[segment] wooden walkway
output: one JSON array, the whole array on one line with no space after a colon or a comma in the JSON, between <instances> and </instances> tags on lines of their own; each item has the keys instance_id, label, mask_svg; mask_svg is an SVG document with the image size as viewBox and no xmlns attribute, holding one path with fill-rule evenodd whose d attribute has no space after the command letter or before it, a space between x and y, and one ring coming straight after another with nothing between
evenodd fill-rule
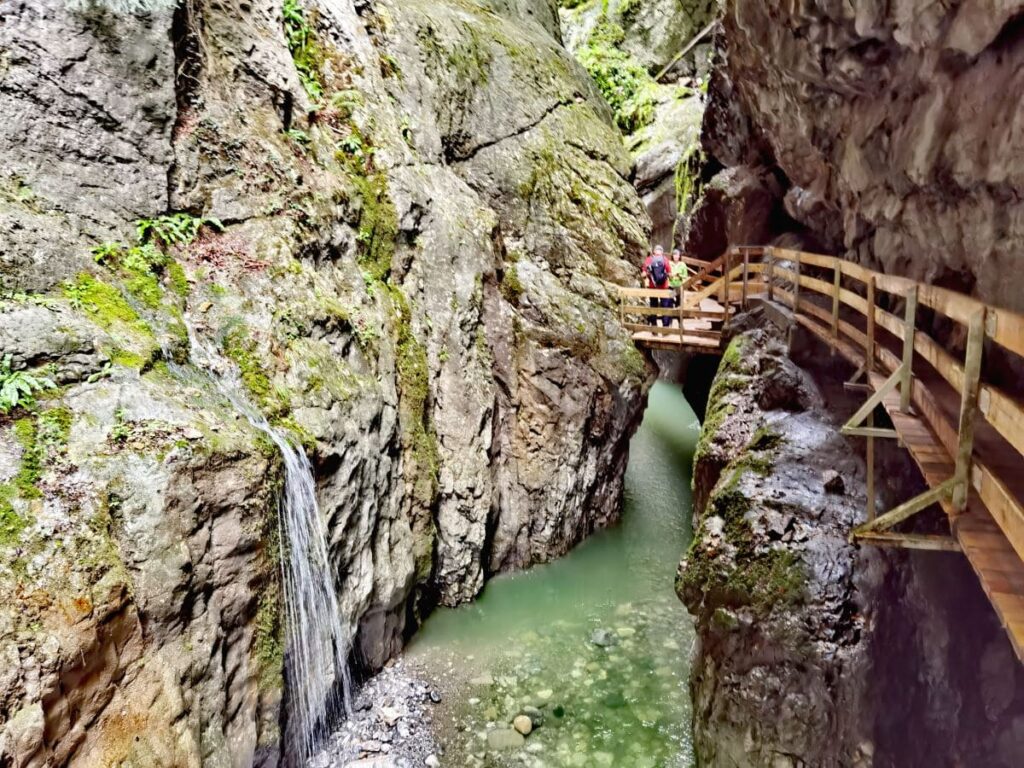
<instances>
[{"instance_id":1,"label":"wooden walkway","mask_svg":"<svg viewBox=\"0 0 1024 768\"><path fill-rule=\"evenodd\" d=\"M763 282L742 281L730 284L730 275L723 271L725 266L732 263L732 257L726 255L712 262L684 259L693 272L679 289L663 290L619 287L620 319L623 325L632 332L634 343L645 348L711 354L719 352L723 327L738 305L746 305L747 296L766 289ZM764 248L748 248L729 253L744 254L747 261L754 256L761 258ZM653 298L659 305L667 301L675 306L649 306Z\"/></svg>"},{"instance_id":2,"label":"wooden walkway","mask_svg":"<svg viewBox=\"0 0 1024 768\"><path fill-rule=\"evenodd\" d=\"M683 331L672 348L705 351L714 349L734 309L756 291L792 310L796 322L853 364L858 372L848 386L862 390L867 401L844 425L844 434L865 438L868 464L868 505L865 522L850 533L853 540L872 545L959 552L966 556L1009 636L1016 654L1024 662L1024 406L1016 397L981 379L986 346L1024 361L1024 316L983 304L968 296L872 271L832 257L768 248L735 249L718 261L719 276L705 275L685 290L679 310ZM880 515L876 513L874 440L897 439L913 458L930 490ZM946 327L946 338L958 337L948 329L960 326L966 348L961 361L920 326L919 308ZM906 521L937 504L945 513L949 534L938 535L907 531ZM701 312L700 318L712 327L694 344L685 310ZM658 344L631 325L639 345L665 347L667 333L657 334ZM876 414L892 425L875 426ZM701 303L714 296L717 306ZM634 299L626 291L622 305Z\"/></svg>"}]
</instances>

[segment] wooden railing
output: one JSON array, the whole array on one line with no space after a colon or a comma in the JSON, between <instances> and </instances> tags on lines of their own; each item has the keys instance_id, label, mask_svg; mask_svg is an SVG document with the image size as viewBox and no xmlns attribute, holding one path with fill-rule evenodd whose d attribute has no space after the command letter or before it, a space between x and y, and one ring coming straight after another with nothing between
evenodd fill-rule
<instances>
[{"instance_id":1,"label":"wooden railing","mask_svg":"<svg viewBox=\"0 0 1024 768\"><path fill-rule=\"evenodd\" d=\"M896 437L896 432L862 425L889 393L899 390L899 410L908 414L913 408L955 460L955 470L946 482L876 518L873 488L869 490L868 520L854 535L878 534L938 501L955 517L963 512L972 489L996 521L1020 558L1024 559L1024 509L1020 474L1012 470L1024 467L1024 408L1016 397L980 379L986 341L1024 359L1024 315L991 306L965 295L905 278L883 274L834 257L768 247L759 263L751 261L749 252L742 265L735 267L690 300L719 289L728 293L730 280L749 284L754 274L764 280L768 296L791 307L800 323L853 359L862 361L857 377L875 375L874 393L843 429L845 433L874 439ZM917 322L922 307L966 330L966 350L962 361L950 353L945 343L930 336ZM974 448L979 427L990 430L988 456L982 456ZM903 304L902 317L879 304L888 296L887 304ZM951 407L954 392L958 408Z\"/></svg>"},{"instance_id":2,"label":"wooden railing","mask_svg":"<svg viewBox=\"0 0 1024 768\"><path fill-rule=\"evenodd\" d=\"M619 288L620 302L620 323L633 333L646 333L682 344L685 337L718 341L721 332L710 328L697 328L686 320L722 322L727 315L726 311L705 311L698 307L684 306L680 298L683 294L678 289L664 289ZM668 300L679 305L668 307L652 307L642 302L647 302L651 299ZM669 326L662 325L667 317L671 321Z\"/></svg>"},{"instance_id":3,"label":"wooden railing","mask_svg":"<svg viewBox=\"0 0 1024 768\"><path fill-rule=\"evenodd\" d=\"M651 332L653 327L626 321L631 312L646 317L678 317L678 327L654 332L676 335L685 349L685 319L716 315L723 327L728 324L732 306L745 305L756 294L790 308L796 322L859 367L847 387L864 390L867 400L842 428L844 434L866 438L867 520L852 531L851 539L882 546L963 551L1008 632L1017 656L1024 662L1024 407L1017 396L982 378L983 357L997 350L1024 360L1024 316L939 287L876 272L838 258L781 248L735 248L688 280L678 308L660 310L624 304L622 320L627 327L638 332ZM879 516L875 509L875 439L898 438L915 460L929 489ZM895 531L895 526L938 502L948 514L951 536ZM635 298L672 296L672 292L622 289ZM882 405L893 427L877 427L873 419ZM647 333L637 333L637 343L657 348ZM954 354L949 338L963 341L963 354ZM714 298L715 313L701 312L702 302ZM932 337L928 328L942 328L943 338ZM922 309L932 317L922 324ZM720 336L720 328L704 333Z\"/></svg>"}]
</instances>

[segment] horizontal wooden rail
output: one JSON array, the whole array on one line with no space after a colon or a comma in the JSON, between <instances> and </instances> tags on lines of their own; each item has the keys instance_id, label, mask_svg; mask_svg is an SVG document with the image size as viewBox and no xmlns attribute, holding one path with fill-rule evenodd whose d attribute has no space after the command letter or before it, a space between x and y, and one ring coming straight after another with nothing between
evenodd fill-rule
<instances>
[{"instance_id":1,"label":"horizontal wooden rail","mask_svg":"<svg viewBox=\"0 0 1024 768\"><path fill-rule=\"evenodd\" d=\"M875 345L871 361L864 356L869 336L855 325L843 319L833 319L829 310L815 303L802 293L798 297L790 290L794 285L828 299L836 299L836 288L843 278L864 284L873 282L876 290L901 298L916 291L917 302L966 327L979 312L984 312L989 319L984 328L985 337L1017 355L1024 351L1024 318L1007 310L989 307L973 298L903 278L884 275L836 258L775 249L772 279L788 287L775 287L774 294L798 314L816 319L813 323L801 322L829 343L835 344L841 340L833 338L830 326L854 344L846 350L859 349L863 366L868 369L877 366L883 376L897 372L904 361L883 345ZM1019 556L1024 561L1024 505L997 470L976 454L969 456L971 466L968 482ZM903 319L875 305L872 313L875 324L898 340L910 338L914 354L929 364L957 395L963 396L966 382L964 367L942 346L919 328L909 330ZM1024 408L1014 397L985 382L978 382L978 411L988 424L1019 454L1024 453ZM920 381L915 380L911 388L910 401L950 455L955 457L962 452L962 425L954 425L938 402ZM841 303L866 318L870 307L864 297L840 286L838 296ZM840 272L840 278L830 282L801 273L807 267ZM777 264L783 260L798 264L801 272ZM947 511L953 514L952 505L946 502Z\"/></svg>"}]
</instances>

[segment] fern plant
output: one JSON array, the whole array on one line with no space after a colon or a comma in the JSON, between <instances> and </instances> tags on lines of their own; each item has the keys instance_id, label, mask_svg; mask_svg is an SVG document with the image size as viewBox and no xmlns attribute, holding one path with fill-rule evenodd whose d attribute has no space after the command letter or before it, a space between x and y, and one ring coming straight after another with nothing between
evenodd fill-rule
<instances>
[{"instance_id":1,"label":"fern plant","mask_svg":"<svg viewBox=\"0 0 1024 768\"><path fill-rule=\"evenodd\" d=\"M36 395L40 392L56 388L56 384L49 378L44 376L38 376L26 371L13 371L12 366L12 357L9 353L0 360L0 414L6 414L18 406L29 408L34 404Z\"/></svg>"},{"instance_id":2,"label":"fern plant","mask_svg":"<svg viewBox=\"0 0 1024 768\"><path fill-rule=\"evenodd\" d=\"M223 231L223 224L216 218L195 217L187 213L177 213L158 217L154 219L141 219L136 222L136 232L139 243L143 245L151 243L164 246L181 245L190 245L196 238L203 226L209 226L219 231Z\"/></svg>"}]
</instances>

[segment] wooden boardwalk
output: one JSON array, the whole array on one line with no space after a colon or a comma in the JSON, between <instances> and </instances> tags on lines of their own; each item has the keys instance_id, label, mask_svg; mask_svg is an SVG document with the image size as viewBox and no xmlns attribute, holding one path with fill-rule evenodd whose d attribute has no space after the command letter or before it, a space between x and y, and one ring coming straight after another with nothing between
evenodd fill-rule
<instances>
[{"instance_id":1,"label":"wooden boardwalk","mask_svg":"<svg viewBox=\"0 0 1024 768\"><path fill-rule=\"evenodd\" d=\"M695 353L717 353L720 348L723 327L738 305L745 305L748 296L765 289L764 283L744 281L730 284L729 275L722 269L731 260L726 255L713 262L703 262L693 259L684 259L694 272L679 289L663 290L619 287L620 319L625 327L633 332L633 341L640 347ZM650 299L671 301L676 307L650 307ZM744 249L748 261L751 253L761 256L763 249Z\"/></svg>"},{"instance_id":2,"label":"wooden boardwalk","mask_svg":"<svg viewBox=\"0 0 1024 768\"><path fill-rule=\"evenodd\" d=\"M636 343L649 347L704 351L716 349L734 306L745 304L754 291L791 309L796 322L857 367L851 386L863 390L867 403L844 425L844 434L866 439L869 503L864 523L851 532L851 539L866 544L964 553L1007 632L1017 656L1024 662L1024 408L1015 396L981 379L986 344L1024 361L1024 316L986 305L962 294L871 271L833 257L767 248L750 248L731 251L685 288L679 310L682 332L650 334L631 325ZM881 515L875 510L874 440L898 439L915 461L929 490ZM919 306L948 328L960 325L967 340L962 362L919 326ZM941 535L908 532L906 521L937 504L945 512L949 533ZM711 326L694 338L686 323L699 319ZM875 426L876 414L892 426ZM623 305L636 300L624 292ZM902 317L888 310L901 305ZM702 303L714 297L716 306Z\"/></svg>"}]
</instances>

